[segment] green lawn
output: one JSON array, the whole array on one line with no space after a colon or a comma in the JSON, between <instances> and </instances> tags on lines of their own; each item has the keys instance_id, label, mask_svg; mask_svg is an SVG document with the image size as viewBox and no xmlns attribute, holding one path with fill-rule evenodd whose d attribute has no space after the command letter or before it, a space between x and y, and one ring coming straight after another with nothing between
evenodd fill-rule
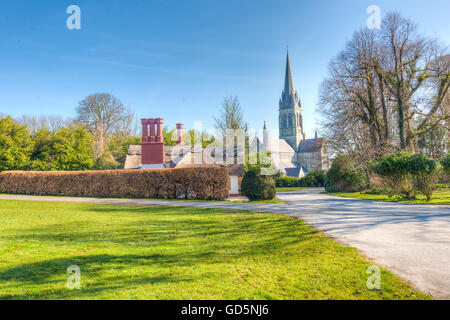
<instances>
[{"instance_id":1,"label":"green lawn","mask_svg":"<svg viewBox=\"0 0 450 320\"><path fill-rule=\"evenodd\" d=\"M434 191L431 201L427 202L425 196L421 194L417 195L417 200L404 200L396 198L390 198L386 195L381 194L381 195L365 193L330 193L333 195L352 198L371 200L384 201L391 202L410 203L427 204L446 205L450 205L450 189L441 189L435 192Z\"/></svg>"},{"instance_id":2,"label":"green lawn","mask_svg":"<svg viewBox=\"0 0 450 320\"><path fill-rule=\"evenodd\" d=\"M0 299L418 299L430 298L413 289L391 273L382 270L381 291L369 290L366 286L368 262L353 248L341 245L300 221L282 215L230 210L166 207L149 208L73 203L60 203L0 201ZM66 268L77 264L81 269L81 290L68 290Z\"/></svg>"},{"instance_id":3,"label":"green lawn","mask_svg":"<svg viewBox=\"0 0 450 320\"><path fill-rule=\"evenodd\" d=\"M308 187L278 187L276 188L277 192L287 192L292 191L303 190L312 189Z\"/></svg>"}]
</instances>

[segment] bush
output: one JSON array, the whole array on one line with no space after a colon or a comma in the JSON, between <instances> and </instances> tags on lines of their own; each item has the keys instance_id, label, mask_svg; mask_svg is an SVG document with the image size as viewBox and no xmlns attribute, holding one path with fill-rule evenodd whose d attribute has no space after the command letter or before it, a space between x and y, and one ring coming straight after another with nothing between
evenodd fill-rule
<instances>
[{"instance_id":1,"label":"bush","mask_svg":"<svg viewBox=\"0 0 450 320\"><path fill-rule=\"evenodd\" d=\"M259 200L271 200L275 198L276 192L275 182L271 176L264 176L260 175L260 170L253 168L247 171L244 176L242 181L241 188L241 193L246 196L252 201Z\"/></svg>"},{"instance_id":2,"label":"bush","mask_svg":"<svg viewBox=\"0 0 450 320\"><path fill-rule=\"evenodd\" d=\"M229 191L229 177L227 168L217 167L197 167L190 168L151 170L121 170L99 171L34 172L10 171L0 173L0 193L43 195L66 196L133 198L191 199L214 200L222 200L228 197Z\"/></svg>"},{"instance_id":3,"label":"bush","mask_svg":"<svg viewBox=\"0 0 450 320\"><path fill-rule=\"evenodd\" d=\"M325 175L325 171L319 170L315 170L310 172L309 173L299 180L299 182L298 186L301 187L323 187L324 185Z\"/></svg>"},{"instance_id":4,"label":"bush","mask_svg":"<svg viewBox=\"0 0 450 320\"><path fill-rule=\"evenodd\" d=\"M450 175L450 155L448 152L443 158L441 161L442 168L446 175Z\"/></svg>"},{"instance_id":5,"label":"bush","mask_svg":"<svg viewBox=\"0 0 450 320\"><path fill-rule=\"evenodd\" d=\"M368 188L368 177L366 173L363 168L359 166L355 166L351 158L347 156L343 155L339 155L332 163L331 168L327 172L325 176L324 186L327 192L355 192L364 190Z\"/></svg>"},{"instance_id":6,"label":"bush","mask_svg":"<svg viewBox=\"0 0 450 320\"><path fill-rule=\"evenodd\" d=\"M290 177L284 176L283 177L279 177L276 181L276 186L279 187L297 187L299 182L299 179L294 177Z\"/></svg>"},{"instance_id":7,"label":"bush","mask_svg":"<svg viewBox=\"0 0 450 320\"><path fill-rule=\"evenodd\" d=\"M370 163L373 172L383 177L383 180L386 186L385 190L389 196L398 196L407 199L415 199L416 191L420 191L427 197L428 201L431 200L432 194L436 187L436 180L437 162L423 154L411 154L402 151L397 153L385 155L379 161Z\"/></svg>"}]
</instances>

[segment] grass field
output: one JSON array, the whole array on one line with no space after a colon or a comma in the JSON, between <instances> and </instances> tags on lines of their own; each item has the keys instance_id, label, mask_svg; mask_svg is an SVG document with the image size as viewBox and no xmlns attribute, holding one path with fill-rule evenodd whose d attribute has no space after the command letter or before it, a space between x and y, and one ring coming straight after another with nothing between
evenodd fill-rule
<instances>
[{"instance_id":1,"label":"grass field","mask_svg":"<svg viewBox=\"0 0 450 320\"><path fill-rule=\"evenodd\" d=\"M277 192L287 192L292 191L303 190L312 189L308 187L278 187L276 188Z\"/></svg>"},{"instance_id":2,"label":"grass field","mask_svg":"<svg viewBox=\"0 0 450 320\"><path fill-rule=\"evenodd\" d=\"M418 299L430 298L417 291L389 272L382 270L380 290L370 290L366 287L368 262L353 248L341 245L298 220L281 215L229 210L167 207L132 207L90 204L0 201L0 299ZM66 286L68 275L65 270L72 265L78 265L81 270L81 290L69 290Z\"/></svg>"},{"instance_id":3,"label":"grass field","mask_svg":"<svg viewBox=\"0 0 450 320\"><path fill-rule=\"evenodd\" d=\"M330 193L333 195L352 198L371 200L384 201L390 202L409 203L427 204L444 205L450 205L450 189L441 189L434 192L431 201L426 201L426 197L421 194L417 195L417 200L404 200L396 198L390 198L386 195L381 194L379 195L375 194L363 193Z\"/></svg>"}]
</instances>

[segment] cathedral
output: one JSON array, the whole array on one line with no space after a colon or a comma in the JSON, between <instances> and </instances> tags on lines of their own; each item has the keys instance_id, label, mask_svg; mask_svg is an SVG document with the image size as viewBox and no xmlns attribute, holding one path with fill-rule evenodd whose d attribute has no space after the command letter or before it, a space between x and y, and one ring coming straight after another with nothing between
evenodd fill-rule
<instances>
[{"instance_id":1,"label":"cathedral","mask_svg":"<svg viewBox=\"0 0 450 320\"><path fill-rule=\"evenodd\" d=\"M251 152L269 152L272 159L272 168L287 176L301 178L311 171L316 170L329 170L329 159L325 140L316 135L314 139L306 139L303 125L302 108L299 96L294 87L290 62L287 54L285 81L284 88L279 103L279 138L273 138L269 137L268 129L264 123L263 136L254 138L249 146ZM153 118L151 119L141 119L143 131L141 145L130 145L128 150L124 168L128 169L161 168L176 168L209 165L220 165L225 163L229 171L231 182L230 194L237 194L239 177L244 175L244 164L236 159L244 159L244 146L235 146L230 153L228 147L217 153L200 146L183 146L183 124L177 124L177 146L165 146L162 132L163 124L163 118ZM229 163L225 161L228 156L234 159Z\"/></svg>"},{"instance_id":2,"label":"cathedral","mask_svg":"<svg viewBox=\"0 0 450 320\"><path fill-rule=\"evenodd\" d=\"M264 123L263 137L255 139L253 147L256 147L258 151L268 152L272 155L273 164L277 170L288 176L300 178L309 172L315 170L328 170L330 165L328 152L325 140L318 137L317 132L314 139L306 139L303 124L302 107L300 99L297 92L294 87L290 62L289 57L287 53L284 88L279 103L279 138L269 138L267 129Z\"/></svg>"}]
</instances>

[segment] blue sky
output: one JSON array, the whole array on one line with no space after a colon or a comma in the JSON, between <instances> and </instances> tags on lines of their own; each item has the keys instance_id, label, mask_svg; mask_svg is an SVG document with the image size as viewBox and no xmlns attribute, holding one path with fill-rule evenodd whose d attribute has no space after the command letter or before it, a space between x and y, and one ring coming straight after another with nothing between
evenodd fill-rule
<instances>
[{"instance_id":1,"label":"blue sky","mask_svg":"<svg viewBox=\"0 0 450 320\"><path fill-rule=\"evenodd\" d=\"M73 118L78 102L89 94L97 92L110 92L136 112L139 117L163 117L172 128L179 121L191 128L196 120L202 120L205 127L210 127L224 97L237 94L244 110L244 116L252 128L259 129L265 119L272 130L278 126L278 102L283 86L286 45L289 49L295 86L302 100L307 136L312 137L319 116L316 112L319 85L326 75L328 62L342 49L355 30L366 25L368 5L378 5L383 12L395 10L419 23L420 30L427 35L439 38L444 45L450 45L450 0L407 1L351 0L327 1L205 0L174 0L80 1L50 0L42 1L4 0L0 12L0 112L14 116L47 114ZM82 15L81 30L68 30L66 26L66 7L75 4L80 6Z\"/></svg>"}]
</instances>

